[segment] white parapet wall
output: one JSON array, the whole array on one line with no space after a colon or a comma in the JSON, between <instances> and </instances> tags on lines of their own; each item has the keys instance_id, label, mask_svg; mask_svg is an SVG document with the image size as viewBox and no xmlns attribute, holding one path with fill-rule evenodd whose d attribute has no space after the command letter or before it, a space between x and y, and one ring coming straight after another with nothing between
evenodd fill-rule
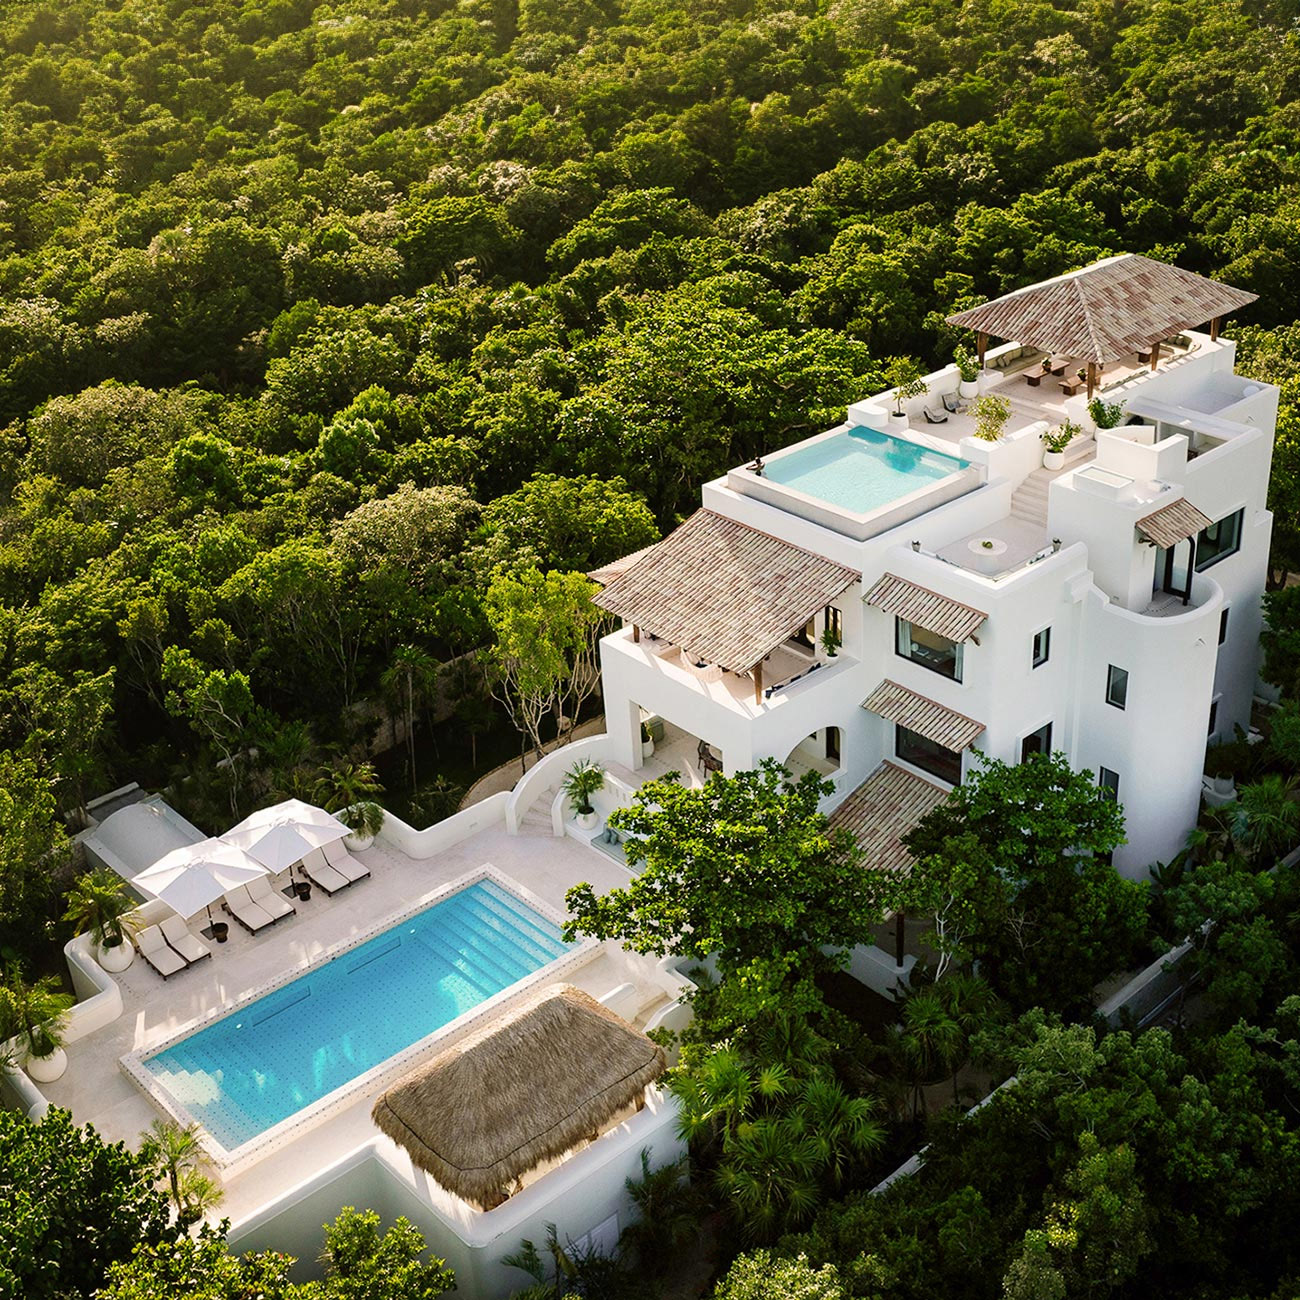
<instances>
[{"instance_id":1,"label":"white parapet wall","mask_svg":"<svg viewBox=\"0 0 1300 1300\"><path fill-rule=\"evenodd\" d=\"M543 756L516 784L506 797L505 822L507 830L512 834L517 833L520 823L531 807L551 786L560 784L569 768L578 762L589 759L601 763L608 761L612 755L610 736L606 732L575 741Z\"/></svg>"},{"instance_id":2,"label":"white parapet wall","mask_svg":"<svg viewBox=\"0 0 1300 1300\"><path fill-rule=\"evenodd\" d=\"M479 1211L445 1191L414 1167L404 1152L380 1135L230 1229L229 1244L234 1252L275 1249L297 1256L296 1278L321 1277L318 1258L323 1242L322 1225L332 1221L345 1205L376 1209L386 1225L402 1214L420 1230L431 1250L456 1272L457 1294L476 1300L502 1300L530 1281L524 1273L503 1263L506 1256L517 1253L527 1238L544 1250L548 1225L554 1224L560 1241L592 1245L611 1254L619 1234L635 1217L625 1181L641 1177L641 1150L649 1151L652 1169L682 1157L686 1146L677 1134L677 1105L671 1097L651 1087L644 1108L489 1212Z\"/></svg>"},{"instance_id":3,"label":"white parapet wall","mask_svg":"<svg viewBox=\"0 0 1300 1300\"><path fill-rule=\"evenodd\" d=\"M418 860L428 859L476 834L505 824L507 804L510 797L509 792L499 792L422 830L416 830L390 812L385 812L384 820L376 838L410 858Z\"/></svg>"}]
</instances>

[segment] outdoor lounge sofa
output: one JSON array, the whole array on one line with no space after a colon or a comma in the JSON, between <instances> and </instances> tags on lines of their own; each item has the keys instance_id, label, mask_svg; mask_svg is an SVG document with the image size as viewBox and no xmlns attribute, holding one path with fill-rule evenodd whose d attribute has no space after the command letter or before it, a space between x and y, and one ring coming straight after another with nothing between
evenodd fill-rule
<instances>
[{"instance_id":1,"label":"outdoor lounge sofa","mask_svg":"<svg viewBox=\"0 0 1300 1300\"><path fill-rule=\"evenodd\" d=\"M186 969L189 963L178 953L169 946L161 929L157 924L140 930L135 938L137 948L144 960L165 980L179 971Z\"/></svg>"},{"instance_id":2,"label":"outdoor lounge sofa","mask_svg":"<svg viewBox=\"0 0 1300 1300\"><path fill-rule=\"evenodd\" d=\"M190 931L184 919L178 915L174 915L161 922L159 928L166 942L189 966L212 956L210 947Z\"/></svg>"},{"instance_id":3,"label":"outdoor lounge sofa","mask_svg":"<svg viewBox=\"0 0 1300 1300\"><path fill-rule=\"evenodd\" d=\"M224 908L237 922L253 935L275 923L276 918L250 897L246 886L241 885L225 894L223 901Z\"/></svg>"},{"instance_id":4,"label":"outdoor lounge sofa","mask_svg":"<svg viewBox=\"0 0 1300 1300\"><path fill-rule=\"evenodd\" d=\"M245 886L250 898L276 921L296 913L296 908L286 899L274 889L267 877L262 879L251 881Z\"/></svg>"},{"instance_id":5,"label":"outdoor lounge sofa","mask_svg":"<svg viewBox=\"0 0 1300 1300\"><path fill-rule=\"evenodd\" d=\"M317 847L305 855L301 864L303 871L310 881L328 895L332 895L353 882L329 863L321 850Z\"/></svg>"},{"instance_id":6,"label":"outdoor lounge sofa","mask_svg":"<svg viewBox=\"0 0 1300 1300\"><path fill-rule=\"evenodd\" d=\"M322 846L322 851L327 862L352 883L368 878L371 874L370 869L362 863L346 849L341 841L335 841Z\"/></svg>"}]
</instances>

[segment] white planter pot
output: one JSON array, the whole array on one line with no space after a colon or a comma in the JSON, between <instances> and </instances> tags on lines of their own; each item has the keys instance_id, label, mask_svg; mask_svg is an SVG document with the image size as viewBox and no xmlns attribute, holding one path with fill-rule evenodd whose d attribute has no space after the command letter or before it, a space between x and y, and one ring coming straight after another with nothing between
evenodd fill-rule
<instances>
[{"instance_id":1,"label":"white planter pot","mask_svg":"<svg viewBox=\"0 0 1300 1300\"><path fill-rule=\"evenodd\" d=\"M651 757L655 751L655 743L653 738L642 742L641 750L643 759Z\"/></svg>"},{"instance_id":2,"label":"white planter pot","mask_svg":"<svg viewBox=\"0 0 1300 1300\"><path fill-rule=\"evenodd\" d=\"M1214 776L1210 778L1212 788L1215 794L1231 799L1236 797L1235 778L1231 775L1226 776Z\"/></svg>"},{"instance_id":3,"label":"white planter pot","mask_svg":"<svg viewBox=\"0 0 1300 1300\"><path fill-rule=\"evenodd\" d=\"M889 429L897 431L903 431L908 429L910 424L910 417L905 413L901 415L895 413L891 411L888 416L887 424Z\"/></svg>"},{"instance_id":4,"label":"white planter pot","mask_svg":"<svg viewBox=\"0 0 1300 1300\"><path fill-rule=\"evenodd\" d=\"M1043 456L1043 468L1050 470L1056 470L1062 468L1064 464L1065 456L1065 452L1044 451Z\"/></svg>"},{"instance_id":5,"label":"white planter pot","mask_svg":"<svg viewBox=\"0 0 1300 1300\"><path fill-rule=\"evenodd\" d=\"M584 830L592 830L596 825L598 814L594 810L587 813L580 812L576 813L576 821L579 827Z\"/></svg>"},{"instance_id":6,"label":"white planter pot","mask_svg":"<svg viewBox=\"0 0 1300 1300\"><path fill-rule=\"evenodd\" d=\"M95 956L98 963L105 971L112 973L118 973L126 970L132 963L134 956L134 948L129 940L124 939L121 944L114 946L96 946L95 951Z\"/></svg>"},{"instance_id":7,"label":"white planter pot","mask_svg":"<svg viewBox=\"0 0 1300 1300\"><path fill-rule=\"evenodd\" d=\"M58 1047L53 1053L44 1057L27 1056L24 1068L29 1077L36 1083L51 1083L59 1079L66 1072L68 1061L65 1051Z\"/></svg>"},{"instance_id":8,"label":"white planter pot","mask_svg":"<svg viewBox=\"0 0 1300 1300\"><path fill-rule=\"evenodd\" d=\"M978 395L980 391L980 383L978 378L972 381L959 380L957 388L957 393L960 398L967 399L972 399Z\"/></svg>"},{"instance_id":9,"label":"white planter pot","mask_svg":"<svg viewBox=\"0 0 1300 1300\"><path fill-rule=\"evenodd\" d=\"M344 843L349 850L360 851L370 848L374 841L374 836L354 832L345 837Z\"/></svg>"}]
</instances>

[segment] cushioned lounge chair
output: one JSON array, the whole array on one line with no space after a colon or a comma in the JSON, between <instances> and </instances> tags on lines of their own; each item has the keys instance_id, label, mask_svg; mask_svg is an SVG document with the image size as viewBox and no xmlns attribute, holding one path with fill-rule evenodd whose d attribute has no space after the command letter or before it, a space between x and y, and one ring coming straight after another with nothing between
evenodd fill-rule
<instances>
[{"instance_id":1,"label":"cushioned lounge chair","mask_svg":"<svg viewBox=\"0 0 1300 1300\"><path fill-rule=\"evenodd\" d=\"M314 849L302 859L302 870L309 880L328 895L332 895L352 883L349 879L328 863L320 849Z\"/></svg>"},{"instance_id":2,"label":"cushioned lounge chair","mask_svg":"<svg viewBox=\"0 0 1300 1300\"><path fill-rule=\"evenodd\" d=\"M169 946L159 926L155 925L141 930L135 937L136 947L146 962L165 980L177 972L186 968L189 963Z\"/></svg>"},{"instance_id":3,"label":"cushioned lounge chair","mask_svg":"<svg viewBox=\"0 0 1300 1300\"><path fill-rule=\"evenodd\" d=\"M275 918L260 905L254 901L248 893L246 886L240 886L224 895L224 909L241 925L253 935L275 923Z\"/></svg>"},{"instance_id":4,"label":"cushioned lounge chair","mask_svg":"<svg viewBox=\"0 0 1300 1300\"><path fill-rule=\"evenodd\" d=\"M258 880L251 881L245 886L252 901L261 907L276 921L296 913L296 908L275 889L268 878L264 877Z\"/></svg>"},{"instance_id":5,"label":"cushioned lounge chair","mask_svg":"<svg viewBox=\"0 0 1300 1300\"><path fill-rule=\"evenodd\" d=\"M212 956L210 947L191 932L183 918L177 914L163 921L159 927L168 945L190 965Z\"/></svg>"},{"instance_id":6,"label":"cushioned lounge chair","mask_svg":"<svg viewBox=\"0 0 1300 1300\"><path fill-rule=\"evenodd\" d=\"M336 841L323 846L322 851L328 863L352 883L369 878L371 871L345 848L342 841Z\"/></svg>"}]
</instances>

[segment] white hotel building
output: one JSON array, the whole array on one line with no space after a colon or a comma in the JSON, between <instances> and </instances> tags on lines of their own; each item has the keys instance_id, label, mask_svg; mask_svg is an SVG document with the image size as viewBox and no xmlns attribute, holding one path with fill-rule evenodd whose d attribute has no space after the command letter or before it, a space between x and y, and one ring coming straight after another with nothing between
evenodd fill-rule
<instances>
[{"instance_id":1,"label":"white hotel building","mask_svg":"<svg viewBox=\"0 0 1300 1300\"><path fill-rule=\"evenodd\" d=\"M1059 751L1114 792L1125 809L1128 843L1114 855L1117 868L1135 878L1180 849L1198 814L1205 743L1249 724L1272 517L1266 507L1278 390L1234 374L1234 343L1218 336L1219 319L1254 296L1131 254L1028 288L952 319L977 331L984 365L979 388L1006 398L1012 412L998 441L979 440L954 367L937 372L897 418L889 392L850 407L846 423L704 485L701 509L658 545L592 575L606 584L596 600L625 623L601 643L608 758L622 770L643 768L642 720L695 768L746 769L771 756L797 771L815 767L835 783L828 805L880 865L900 861L899 836L973 766L973 749L1012 763L1041 750ZM1044 469L1041 433L1069 418L1085 427L1060 468ZM1117 427L1095 430L1087 410L1089 388L1124 411ZM828 625L840 635L836 654L822 640ZM985 352L988 336L1012 340Z\"/></svg>"}]
</instances>

